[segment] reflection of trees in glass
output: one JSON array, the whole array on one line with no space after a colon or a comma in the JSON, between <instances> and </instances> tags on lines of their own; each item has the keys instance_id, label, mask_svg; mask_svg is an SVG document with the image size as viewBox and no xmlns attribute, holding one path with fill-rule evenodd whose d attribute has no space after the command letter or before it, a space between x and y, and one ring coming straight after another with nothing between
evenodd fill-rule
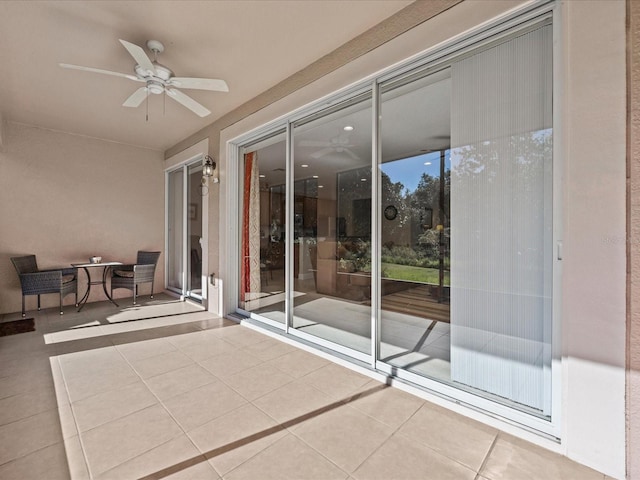
<instances>
[{"instance_id":1,"label":"reflection of trees in glass","mask_svg":"<svg viewBox=\"0 0 640 480\"><path fill-rule=\"evenodd\" d=\"M449 228L449 206L451 170L447 169L444 173L444 204L440 206L440 178L423 172L414 191L410 191L400 182L393 182L386 174L382 174L383 208L390 203L398 208L397 221L383 223L382 254L383 262L417 267L438 268L440 256L440 242L444 243L444 253L448 252ZM442 238L438 227L439 223L444 227ZM445 257L445 267L448 268L449 260Z\"/></svg>"},{"instance_id":2,"label":"reflection of trees in glass","mask_svg":"<svg viewBox=\"0 0 640 480\"><path fill-rule=\"evenodd\" d=\"M553 142L551 129L517 134L454 149L451 156L454 180L456 189L465 192L465 208L456 210L456 234L459 235L458 226L464 230L462 234L476 244L478 269L490 269L492 265L483 263L511 251L520 271L537 271L543 276L545 265L544 247L551 240L551 221L545 215L551 215L552 187L551 183L552 153ZM505 277L505 282L512 281Z\"/></svg>"}]
</instances>

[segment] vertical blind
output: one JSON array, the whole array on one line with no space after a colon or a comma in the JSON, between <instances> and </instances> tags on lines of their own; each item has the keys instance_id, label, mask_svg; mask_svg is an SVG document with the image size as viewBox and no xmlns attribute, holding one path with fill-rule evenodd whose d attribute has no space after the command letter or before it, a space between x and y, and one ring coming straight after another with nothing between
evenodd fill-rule
<instances>
[{"instance_id":1,"label":"vertical blind","mask_svg":"<svg viewBox=\"0 0 640 480\"><path fill-rule=\"evenodd\" d=\"M456 382L535 409L548 414L550 407L548 372L551 360L552 224L552 26L544 26L452 64L451 142L451 380Z\"/></svg>"}]
</instances>

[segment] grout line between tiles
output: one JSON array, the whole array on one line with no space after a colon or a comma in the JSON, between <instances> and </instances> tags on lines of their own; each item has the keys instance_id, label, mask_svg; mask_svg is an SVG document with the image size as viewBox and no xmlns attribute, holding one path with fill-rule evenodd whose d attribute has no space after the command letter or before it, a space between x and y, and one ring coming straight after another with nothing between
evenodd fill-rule
<instances>
[{"instance_id":1,"label":"grout line between tiles","mask_svg":"<svg viewBox=\"0 0 640 480\"><path fill-rule=\"evenodd\" d=\"M493 451L497 442L500 433L496 433L492 442L489 449L488 450L483 461L477 471L475 479L478 480L480 479L482 472L485 466L489 459L489 458Z\"/></svg>"}]
</instances>

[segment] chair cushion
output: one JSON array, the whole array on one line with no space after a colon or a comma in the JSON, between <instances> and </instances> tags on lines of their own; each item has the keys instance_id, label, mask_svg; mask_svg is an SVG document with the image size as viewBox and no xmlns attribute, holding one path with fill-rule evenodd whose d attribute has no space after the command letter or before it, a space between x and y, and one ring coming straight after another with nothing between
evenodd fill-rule
<instances>
[{"instance_id":1,"label":"chair cushion","mask_svg":"<svg viewBox=\"0 0 640 480\"><path fill-rule=\"evenodd\" d=\"M133 278L134 276L134 271L122 270L114 270L114 274L121 277L128 278Z\"/></svg>"},{"instance_id":2,"label":"chair cushion","mask_svg":"<svg viewBox=\"0 0 640 480\"><path fill-rule=\"evenodd\" d=\"M63 275L62 278L62 283L64 284L72 282L75 278L75 275L71 274L67 274L69 275Z\"/></svg>"}]
</instances>

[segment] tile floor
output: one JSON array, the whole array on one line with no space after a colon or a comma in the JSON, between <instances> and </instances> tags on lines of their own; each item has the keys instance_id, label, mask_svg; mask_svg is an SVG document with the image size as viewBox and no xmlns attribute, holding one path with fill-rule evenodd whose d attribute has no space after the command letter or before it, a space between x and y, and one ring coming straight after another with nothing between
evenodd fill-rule
<instances>
[{"instance_id":1,"label":"tile floor","mask_svg":"<svg viewBox=\"0 0 640 480\"><path fill-rule=\"evenodd\" d=\"M453 413L308 352L161 294L141 306L117 308L107 303L89 303L79 315L68 305L62 318L55 309L28 313L36 318L36 331L0 338L0 479L160 479L381 479L467 479L471 480L526 479L605 479L603 475L560 456ZM19 318L19 314L2 316L0 322Z\"/></svg>"}]
</instances>

